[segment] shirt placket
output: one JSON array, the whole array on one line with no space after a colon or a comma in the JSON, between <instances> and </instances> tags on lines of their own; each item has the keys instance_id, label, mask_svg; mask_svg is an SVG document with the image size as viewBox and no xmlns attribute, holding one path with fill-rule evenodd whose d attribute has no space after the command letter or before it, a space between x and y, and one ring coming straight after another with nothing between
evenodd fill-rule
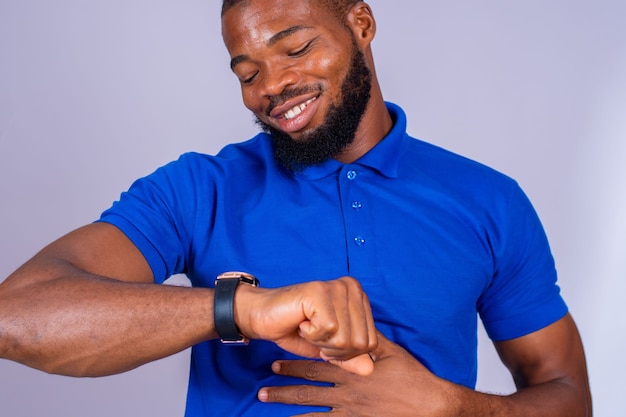
<instances>
[{"instance_id":1,"label":"shirt placket","mask_svg":"<svg viewBox=\"0 0 626 417\"><path fill-rule=\"evenodd\" d=\"M362 167L354 165L347 165L342 168L339 178L339 186L341 196L347 254L347 263L350 275L359 278L372 277L376 272L376 245L375 238L372 228L373 224L371 220L372 216L371 209L365 190L367 189L367 177L366 172Z\"/></svg>"}]
</instances>

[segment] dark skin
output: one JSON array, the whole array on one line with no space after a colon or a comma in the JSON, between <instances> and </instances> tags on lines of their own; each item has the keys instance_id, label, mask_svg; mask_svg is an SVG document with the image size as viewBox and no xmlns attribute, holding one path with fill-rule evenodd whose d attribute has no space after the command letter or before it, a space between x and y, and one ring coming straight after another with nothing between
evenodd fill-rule
<instances>
[{"instance_id":1,"label":"dark skin","mask_svg":"<svg viewBox=\"0 0 626 417\"><path fill-rule=\"evenodd\" d=\"M151 269L142 254L122 232L112 225L97 223L85 226L50 244L0 284L0 358L10 359L47 372L75 376L100 376L122 372L178 352L203 341L217 337L213 322L213 290L209 288L185 288L155 285ZM236 325L247 337L272 341L284 349L301 356L324 359L352 372L365 375L373 372L373 363L368 355L377 345L376 332L367 296L354 278L343 277L328 281L322 281L273 289L255 288L245 285L239 286L235 295L234 310ZM345 151L352 159L359 150Z\"/></svg>"},{"instance_id":2,"label":"dark skin","mask_svg":"<svg viewBox=\"0 0 626 417\"><path fill-rule=\"evenodd\" d=\"M372 354L375 361L374 372L366 378L343 371L332 365L311 361L283 361L274 363L272 368L275 373L302 378L306 380L330 382L335 386L331 388L306 385L264 388L258 394L260 401L308 405L318 405L332 407L332 415L343 416L375 417L385 415L397 417L466 416L592 416L583 351L574 323L569 315L544 329L521 338L496 344L502 359L514 376L518 391L510 396L491 395L474 391L439 378L429 371L407 351L379 334L379 346ZM325 413L309 413L301 416L314 417Z\"/></svg>"},{"instance_id":3,"label":"dark skin","mask_svg":"<svg viewBox=\"0 0 626 417\"><path fill-rule=\"evenodd\" d=\"M375 146L392 129L392 122L383 100L382 94L376 78L371 50L369 46L375 32L375 22L368 7L355 8L349 16L353 27L351 31L332 14L324 10L318 10L315 2L258 2L254 1L235 6L223 15L223 38L231 57L231 67L240 82L244 105L264 122L288 133L296 142L305 133L322 124L330 105L340 100L340 87L349 66L352 38L363 52L373 76L370 101L351 145L334 158L346 163L354 162ZM271 106L273 98L292 88L313 87L321 86L322 92L316 90L290 99L275 106ZM298 117L286 121L284 117L289 109L313 100ZM289 19L278 22L271 17L284 15Z\"/></svg>"},{"instance_id":4,"label":"dark skin","mask_svg":"<svg viewBox=\"0 0 626 417\"><path fill-rule=\"evenodd\" d=\"M16 271L0 285L0 356L49 372L75 376L99 376L122 372L178 352L205 340L217 337L213 323L213 290L208 288L181 288L154 285L151 269L143 256L127 237L111 224L96 223L84 227L54 242ZM369 354L377 345L376 330L367 296L354 278L342 277L331 281L313 282L274 289L255 288L240 284L235 295L235 321L242 333L250 338L269 340L286 350L304 357L321 358L351 372L367 376L374 370ZM378 118L364 122L358 140L338 158L344 160L356 159L376 144L391 127L390 117L374 108L367 110ZM281 72L280 78L266 77L264 72L257 80L252 94L244 94L244 104L255 105L255 113L266 109L268 97L281 89L295 72ZM328 67L318 68L319 79L330 72L332 80L322 80L329 87L345 75L345 61L327 61ZM257 54L233 59L233 69L239 71L247 65L259 62ZM306 128L313 128L325 119L320 112ZM315 106L321 109L329 103L320 95ZM275 66L263 61L263 69L278 69L282 62ZM274 38L274 46L285 47L279 36ZM376 128L373 133L365 124L375 123ZM345 48L336 51L339 58L344 56ZM310 29L302 29L295 34L310 33ZM336 20L333 31L342 26ZM340 34L345 40L347 34L343 29ZM253 101L260 94L261 101Z\"/></svg>"},{"instance_id":5,"label":"dark skin","mask_svg":"<svg viewBox=\"0 0 626 417\"><path fill-rule=\"evenodd\" d=\"M513 375L518 391L508 396L485 394L456 385L435 376L407 351L379 334L378 348L371 353L375 360L374 373L365 377L346 372L330 364L310 361L283 361L273 364L274 372L313 381L331 382L335 387L322 387L306 385L262 388L257 395L261 401L332 407L330 414L341 416L421 416L425 417L464 416L561 416L566 417L591 416L591 402L583 347L573 318L569 314L548 327L517 339L495 343L501 359ZM286 0L253 0L228 10L223 17L223 36L232 59L232 69L241 82L244 104L263 121L289 132L294 140L298 140L300 133L318 124L329 103L338 99L336 92L346 64L339 56L347 57L351 36L367 57L369 68L375 72L370 44L374 37L376 25L371 9L366 3L361 2L352 7L346 18L349 30L313 1L293 3ZM353 144L338 158L344 162L352 162L369 150L384 136L391 126L378 83L374 74L371 100ZM304 111L311 111L297 123L286 123L281 118L287 109L311 99L315 94L292 99L276 112L266 112L270 97L286 89L320 82L327 89ZM306 59L292 54L310 43L306 50ZM320 416L328 413L308 413L308 417Z\"/></svg>"},{"instance_id":6,"label":"dark skin","mask_svg":"<svg viewBox=\"0 0 626 417\"><path fill-rule=\"evenodd\" d=\"M540 331L517 339L496 344L503 362L509 367L520 389L516 394L505 397L478 393L444 381L431 374L405 350L381 336L377 337L367 297L354 279L345 277L331 281L306 283L272 290L240 286L235 297L235 320L244 334L252 338L272 340L288 351L304 356L328 359L330 363L284 362L277 365L280 373L336 383L332 388L296 387L270 388L258 392L263 401L332 406L332 413L345 416L390 415L457 416L461 415L540 416L591 416L584 356L577 330L569 316ZM0 356L47 372L78 376L98 376L122 372L169 355L216 336L212 320L213 298L212 289L154 286L151 269L137 248L114 226L98 223L83 227L52 243L0 284ZM287 129L296 141L300 133L321 124L329 104L340 99L338 91L346 70L353 38L364 53L371 71L375 72L370 44L374 37L375 22L369 6L359 2L346 17L347 26L307 2L251 0L244 6L236 6L224 15L224 39L232 58L239 57L232 69L242 81L243 102L258 116ZM337 159L351 163L376 145L392 127L374 72L371 99L354 141ZM290 85L320 84L324 88L312 97L294 98L267 114L269 98ZM289 110L313 98L315 103L302 116L286 124L278 119ZM314 39L309 50L302 55L302 48Z\"/></svg>"},{"instance_id":7,"label":"dark skin","mask_svg":"<svg viewBox=\"0 0 626 417\"><path fill-rule=\"evenodd\" d=\"M189 288L155 285L151 270L145 259L129 239L114 226L102 223L95 223L74 231L48 246L0 284L0 356L47 372L73 376L101 376L124 372L151 361L176 353L202 341L216 337L213 321L213 290L206 288ZM235 320L242 332L249 337L273 341L286 350L307 357L322 357L347 370L365 375L373 371L372 361L366 353L377 345L376 334L368 300L357 281L348 276L326 282L313 282L274 289L255 288L241 284L235 295Z\"/></svg>"}]
</instances>

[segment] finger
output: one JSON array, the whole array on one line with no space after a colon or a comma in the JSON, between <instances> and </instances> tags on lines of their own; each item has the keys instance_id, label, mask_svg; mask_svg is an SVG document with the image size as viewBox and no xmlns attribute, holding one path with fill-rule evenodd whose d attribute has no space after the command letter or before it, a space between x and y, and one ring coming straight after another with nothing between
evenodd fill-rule
<instances>
[{"instance_id":1,"label":"finger","mask_svg":"<svg viewBox=\"0 0 626 417\"><path fill-rule=\"evenodd\" d=\"M335 384L344 383L346 380L346 372L342 369L330 363L320 361L304 360L283 360L272 363L272 371L278 375L294 377L311 381L326 382Z\"/></svg>"},{"instance_id":2,"label":"finger","mask_svg":"<svg viewBox=\"0 0 626 417\"><path fill-rule=\"evenodd\" d=\"M339 414L334 410L329 412L315 413L309 413L303 414L293 415L290 417L327 417L329 413L330 414L338 416L342 415L344 414Z\"/></svg>"},{"instance_id":3,"label":"finger","mask_svg":"<svg viewBox=\"0 0 626 417\"><path fill-rule=\"evenodd\" d=\"M335 283L312 282L308 285L312 287L309 291L313 294L318 294L319 296L312 299L305 300L303 307L304 314L307 319L301 323L299 327L300 335L304 338L318 345L322 343L327 343L330 339L340 328L340 322L338 317L343 315L343 311L337 311L337 307L334 298L336 295L337 287Z\"/></svg>"},{"instance_id":4,"label":"finger","mask_svg":"<svg viewBox=\"0 0 626 417\"><path fill-rule=\"evenodd\" d=\"M320 348L312 344L305 339L295 334L292 336L288 336L275 341L278 346L283 349L290 352L302 357L311 358L320 358Z\"/></svg>"},{"instance_id":5,"label":"finger","mask_svg":"<svg viewBox=\"0 0 626 417\"><path fill-rule=\"evenodd\" d=\"M368 338L368 352L375 350L378 344L378 330L377 330L368 296L364 292L364 307L366 311L366 322Z\"/></svg>"},{"instance_id":6,"label":"finger","mask_svg":"<svg viewBox=\"0 0 626 417\"><path fill-rule=\"evenodd\" d=\"M368 296L363 290L359 282L353 278L349 280L351 293L350 297L353 301L350 305L350 314L351 324L350 328L351 332L351 344L358 353L365 353L375 349L377 341L376 329L372 312Z\"/></svg>"},{"instance_id":7,"label":"finger","mask_svg":"<svg viewBox=\"0 0 626 417\"><path fill-rule=\"evenodd\" d=\"M345 330L344 337L349 347L361 354L361 349L365 348L367 343L367 315L369 310L364 308L364 300L365 294L360 284L356 279L349 277L343 277L339 280L345 285L345 293L340 301L343 308L342 314L339 318L341 323L344 327L339 330Z\"/></svg>"},{"instance_id":8,"label":"finger","mask_svg":"<svg viewBox=\"0 0 626 417\"><path fill-rule=\"evenodd\" d=\"M342 300L347 308L348 314L342 315L338 315L340 322L340 328L338 334L331 338L332 344L321 345L322 358L326 360L342 361L346 361L357 355L369 352L375 349L377 344L377 340L376 329L368 297L363 291L358 281L351 279L346 279L346 283L348 291L346 300ZM360 363L360 359L353 362Z\"/></svg>"},{"instance_id":9,"label":"finger","mask_svg":"<svg viewBox=\"0 0 626 417\"><path fill-rule=\"evenodd\" d=\"M257 397L261 402L272 403L278 403L298 405L323 406L333 407L335 403L332 398L334 387L327 387L308 385L289 385L291 386L269 387L263 387L258 392Z\"/></svg>"},{"instance_id":10,"label":"finger","mask_svg":"<svg viewBox=\"0 0 626 417\"><path fill-rule=\"evenodd\" d=\"M327 363L318 361L295 360L285 361L277 361L272 364L272 370L277 374L315 381L330 382L336 384L346 383L352 374L363 376L368 376L374 371L374 362L368 354L364 354L347 361L340 361L332 360Z\"/></svg>"},{"instance_id":11,"label":"finger","mask_svg":"<svg viewBox=\"0 0 626 417\"><path fill-rule=\"evenodd\" d=\"M355 340L360 344L360 339L365 337L367 333L367 316L371 316L368 301L358 281L350 277L343 277L336 280L325 282L323 291L318 292L323 295L323 301L320 308L315 309L315 314L308 316L310 322L305 327L307 336L325 346L336 346L340 349L352 346Z\"/></svg>"},{"instance_id":12,"label":"finger","mask_svg":"<svg viewBox=\"0 0 626 417\"><path fill-rule=\"evenodd\" d=\"M317 346L331 346L333 342L331 340L340 326L336 317L328 318L329 314L326 313L324 318L320 318L321 313L316 313L316 316L312 317L311 320L304 321L299 324L299 336Z\"/></svg>"},{"instance_id":13,"label":"finger","mask_svg":"<svg viewBox=\"0 0 626 417\"><path fill-rule=\"evenodd\" d=\"M340 349L336 347L326 348L321 349L322 357L327 360L340 361L350 367L352 363L371 365L365 358L357 358L362 354L373 351L377 345L377 332L370 305L367 295L363 292L359 283L354 281L356 287L352 289L356 294L352 294L353 300L358 300L358 302L353 302L349 305L350 313L348 317L350 322L344 325L350 331L348 344Z\"/></svg>"}]
</instances>

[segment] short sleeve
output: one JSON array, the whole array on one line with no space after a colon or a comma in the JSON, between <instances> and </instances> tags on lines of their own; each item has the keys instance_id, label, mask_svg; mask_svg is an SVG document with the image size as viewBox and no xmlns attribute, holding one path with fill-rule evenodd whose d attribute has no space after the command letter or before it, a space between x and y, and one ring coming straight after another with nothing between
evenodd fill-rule
<instances>
[{"instance_id":1,"label":"short sleeve","mask_svg":"<svg viewBox=\"0 0 626 417\"><path fill-rule=\"evenodd\" d=\"M515 184L507 204L494 222L495 226L488 232L494 259L494 274L490 284L479 298L478 310L488 335L495 341L507 340L523 336L545 327L563 317L567 312L567 307L560 294L554 261L545 232L531 203L522 190Z\"/></svg>"},{"instance_id":2,"label":"short sleeve","mask_svg":"<svg viewBox=\"0 0 626 417\"><path fill-rule=\"evenodd\" d=\"M196 194L194 183L193 157L187 154L177 160L134 182L127 192L122 193L120 199L101 215L98 221L109 223L117 227L137 246L148 262L153 272L155 282L161 283L172 275L185 272L186 259L188 254L193 226L196 216Z\"/></svg>"}]
</instances>

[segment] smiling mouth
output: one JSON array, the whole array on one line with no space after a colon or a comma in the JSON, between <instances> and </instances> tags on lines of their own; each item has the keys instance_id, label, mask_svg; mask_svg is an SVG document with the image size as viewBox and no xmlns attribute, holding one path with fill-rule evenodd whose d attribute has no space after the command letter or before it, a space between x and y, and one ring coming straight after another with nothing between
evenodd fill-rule
<instances>
[{"instance_id":1,"label":"smiling mouth","mask_svg":"<svg viewBox=\"0 0 626 417\"><path fill-rule=\"evenodd\" d=\"M304 111L308 106L310 104L318 98L314 97L301 104L295 106L284 113L282 117L286 120L288 120L292 119Z\"/></svg>"}]
</instances>

